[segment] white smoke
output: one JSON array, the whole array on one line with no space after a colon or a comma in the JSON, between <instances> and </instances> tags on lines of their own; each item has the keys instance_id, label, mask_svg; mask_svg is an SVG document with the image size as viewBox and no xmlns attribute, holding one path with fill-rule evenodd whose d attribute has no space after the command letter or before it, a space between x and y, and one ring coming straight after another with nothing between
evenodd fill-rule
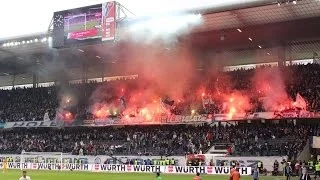
<instances>
[{"instance_id":1,"label":"white smoke","mask_svg":"<svg viewBox=\"0 0 320 180\"><path fill-rule=\"evenodd\" d=\"M172 41L176 39L176 37L189 33L193 28L202 24L203 20L201 14L167 14L163 15L154 16L150 17L140 18L136 20L132 20L133 23L130 24L126 32L131 38L140 42L149 42L158 39L164 40L168 40Z\"/></svg>"}]
</instances>

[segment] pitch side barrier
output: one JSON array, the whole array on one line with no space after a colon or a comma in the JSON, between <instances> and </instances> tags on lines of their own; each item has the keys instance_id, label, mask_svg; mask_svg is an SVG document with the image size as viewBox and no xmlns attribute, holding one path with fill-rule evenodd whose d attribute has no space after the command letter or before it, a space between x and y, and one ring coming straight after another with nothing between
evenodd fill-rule
<instances>
[{"instance_id":1,"label":"pitch side barrier","mask_svg":"<svg viewBox=\"0 0 320 180\"><path fill-rule=\"evenodd\" d=\"M157 166L149 165L151 166L143 165L130 165L112 164L114 165L108 164L74 164L40 163L8 163L8 169L19 169L42 170L61 170L65 171L69 170L78 171L104 172L121 173L152 173L159 172L164 173L187 174L197 174L195 173L218 175L226 175L230 174L230 167L224 166L226 167L218 166ZM240 167L239 171L241 175L251 175L251 167ZM0 167L3 167L2 163L0 163Z\"/></svg>"}]
</instances>

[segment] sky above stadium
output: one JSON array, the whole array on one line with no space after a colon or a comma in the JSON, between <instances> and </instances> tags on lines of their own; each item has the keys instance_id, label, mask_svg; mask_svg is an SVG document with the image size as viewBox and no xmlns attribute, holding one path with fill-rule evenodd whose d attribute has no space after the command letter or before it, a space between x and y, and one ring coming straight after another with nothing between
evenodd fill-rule
<instances>
[{"instance_id":1,"label":"sky above stadium","mask_svg":"<svg viewBox=\"0 0 320 180\"><path fill-rule=\"evenodd\" d=\"M27 35L42 32L46 32L53 16L53 12L63 10L106 2L102 0L5 0L1 2L0 11L0 20L1 24L0 33L0 40L9 37L13 37ZM252 1L259 1L257 0L160 0L119 0L117 1L131 11L137 16L144 16L153 13L159 13L169 11L178 11L186 9L215 7L220 6L226 6Z\"/></svg>"}]
</instances>

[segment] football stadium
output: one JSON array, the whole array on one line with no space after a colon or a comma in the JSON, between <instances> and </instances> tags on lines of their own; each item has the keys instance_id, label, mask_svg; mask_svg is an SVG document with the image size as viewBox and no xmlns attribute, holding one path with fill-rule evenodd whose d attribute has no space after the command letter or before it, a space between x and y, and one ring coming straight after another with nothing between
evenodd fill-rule
<instances>
[{"instance_id":1,"label":"football stadium","mask_svg":"<svg viewBox=\"0 0 320 180\"><path fill-rule=\"evenodd\" d=\"M157 12L161 4L140 4L125 0L68 6L56 5L58 9L50 13L50 18L40 24L49 24L40 33L38 29L32 29L33 33L23 34L0 30L0 179L7 180L90 180L138 180L210 180L257 180L292 179L307 180L320 179L320 0L217 0L208 4L204 1L195 6L186 1L182 8L173 8L176 1L162 3L173 7ZM154 7L154 13L142 13L138 11ZM8 22L9 27L15 22L13 15ZM6 22L6 17L0 13L0 19ZM36 27L30 24L25 30Z\"/></svg>"}]
</instances>

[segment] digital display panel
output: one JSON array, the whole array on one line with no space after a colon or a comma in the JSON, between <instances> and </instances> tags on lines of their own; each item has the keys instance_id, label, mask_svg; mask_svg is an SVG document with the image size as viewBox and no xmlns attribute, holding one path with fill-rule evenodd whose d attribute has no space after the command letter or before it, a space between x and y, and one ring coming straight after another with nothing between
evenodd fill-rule
<instances>
[{"instance_id":1,"label":"digital display panel","mask_svg":"<svg viewBox=\"0 0 320 180\"><path fill-rule=\"evenodd\" d=\"M79 43L90 42L109 41L115 39L116 19L116 2L113 1L104 3L90 6L67 10L54 13L53 26L53 40L57 46L62 47L66 45L70 45Z\"/></svg>"}]
</instances>

